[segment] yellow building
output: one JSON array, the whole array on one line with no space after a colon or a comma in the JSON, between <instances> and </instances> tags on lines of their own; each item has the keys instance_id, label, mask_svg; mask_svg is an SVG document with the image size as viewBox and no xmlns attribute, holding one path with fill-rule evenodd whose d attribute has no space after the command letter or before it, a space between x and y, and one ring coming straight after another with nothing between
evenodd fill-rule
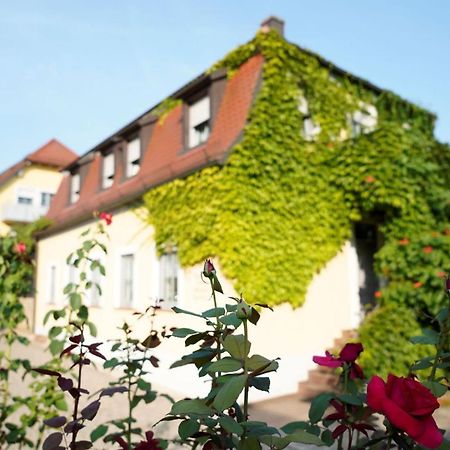
<instances>
[{"instance_id":1,"label":"yellow building","mask_svg":"<svg viewBox=\"0 0 450 450\"><path fill-rule=\"evenodd\" d=\"M30 223L47 213L52 199L57 191L62 178L60 169L74 160L77 155L71 150L55 139L52 140L28 155L20 161L7 169L0 174L0 235L5 235L14 224Z\"/></svg>"}]
</instances>

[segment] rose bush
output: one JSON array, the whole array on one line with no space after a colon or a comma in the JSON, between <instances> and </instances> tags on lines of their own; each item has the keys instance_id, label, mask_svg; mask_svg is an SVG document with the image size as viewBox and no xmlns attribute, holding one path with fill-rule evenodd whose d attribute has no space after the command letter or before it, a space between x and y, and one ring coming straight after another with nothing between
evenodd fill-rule
<instances>
[{"instance_id":1,"label":"rose bush","mask_svg":"<svg viewBox=\"0 0 450 450\"><path fill-rule=\"evenodd\" d=\"M367 391L367 402L370 408L376 412L383 414L393 426L403 431L407 434L419 444L429 448L437 448L443 443L443 437L436 424L432 416L433 412L439 407L439 403L432 393L425 387L417 381L409 377L400 377L390 374L386 383L379 376L373 376L368 384Z\"/></svg>"}]
</instances>

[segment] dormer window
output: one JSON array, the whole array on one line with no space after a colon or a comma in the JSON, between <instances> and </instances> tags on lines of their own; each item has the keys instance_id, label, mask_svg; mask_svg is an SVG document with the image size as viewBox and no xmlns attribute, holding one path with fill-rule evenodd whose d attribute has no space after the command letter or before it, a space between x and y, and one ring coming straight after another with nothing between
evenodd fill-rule
<instances>
[{"instance_id":1,"label":"dormer window","mask_svg":"<svg viewBox=\"0 0 450 450\"><path fill-rule=\"evenodd\" d=\"M365 134L374 131L377 125L378 117L378 113L376 108L372 105L361 102L359 103L360 109L354 112L351 117L351 126L352 136L355 137L361 134Z\"/></svg>"},{"instance_id":2,"label":"dormer window","mask_svg":"<svg viewBox=\"0 0 450 450\"><path fill-rule=\"evenodd\" d=\"M75 203L78 201L80 194L80 175L78 174L73 174L72 173L71 178L70 203Z\"/></svg>"},{"instance_id":3,"label":"dormer window","mask_svg":"<svg viewBox=\"0 0 450 450\"><path fill-rule=\"evenodd\" d=\"M310 141L314 140L315 136L319 134L321 130L321 127L313 121L306 98L301 95L298 101L298 108L299 112L303 115L303 130L302 130L305 140Z\"/></svg>"},{"instance_id":4,"label":"dormer window","mask_svg":"<svg viewBox=\"0 0 450 450\"><path fill-rule=\"evenodd\" d=\"M132 177L138 173L139 171L141 159L141 148L140 141L139 137L137 137L128 142L127 146L126 155L126 177Z\"/></svg>"},{"instance_id":5,"label":"dormer window","mask_svg":"<svg viewBox=\"0 0 450 450\"><path fill-rule=\"evenodd\" d=\"M208 95L189 105L188 117L189 129L188 137L189 143L189 148L195 147L203 143L208 139L210 132L210 121L211 117L210 108L210 99Z\"/></svg>"},{"instance_id":6,"label":"dormer window","mask_svg":"<svg viewBox=\"0 0 450 450\"><path fill-rule=\"evenodd\" d=\"M102 188L106 189L112 186L114 180L115 162L114 153L109 153L103 157L102 180Z\"/></svg>"}]
</instances>

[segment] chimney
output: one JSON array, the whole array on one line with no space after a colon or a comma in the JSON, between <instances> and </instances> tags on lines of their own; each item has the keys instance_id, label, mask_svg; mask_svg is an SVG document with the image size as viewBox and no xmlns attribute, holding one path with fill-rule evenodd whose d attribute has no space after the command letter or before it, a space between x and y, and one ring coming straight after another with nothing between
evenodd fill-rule
<instances>
[{"instance_id":1,"label":"chimney","mask_svg":"<svg viewBox=\"0 0 450 450\"><path fill-rule=\"evenodd\" d=\"M266 32L267 32L272 29L276 31L282 36L284 36L284 27L285 21L275 16L270 16L261 23L261 31Z\"/></svg>"}]
</instances>

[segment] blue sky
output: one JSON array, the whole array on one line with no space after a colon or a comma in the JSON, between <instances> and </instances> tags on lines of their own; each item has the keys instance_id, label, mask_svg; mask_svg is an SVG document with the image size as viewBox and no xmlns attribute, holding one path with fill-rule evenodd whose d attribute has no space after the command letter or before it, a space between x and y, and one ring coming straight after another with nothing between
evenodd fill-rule
<instances>
[{"instance_id":1,"label":"blue sky","mask_svg":"<svg viewBox=\"0 0 450 450\"><path fill-rule=\"evenodd\" d=\"M441 141L450 141L450 2L446 0L314 0L226 0L132 0L81 0L69 2L58 0L0 1L0 171L54 137L81 154L200 73L231 49L252 38L263 19L272 13L286 20L286 38L322 55L347 70L393 91L438 114L436 134Z\"/></svg>"}]
</instances>

